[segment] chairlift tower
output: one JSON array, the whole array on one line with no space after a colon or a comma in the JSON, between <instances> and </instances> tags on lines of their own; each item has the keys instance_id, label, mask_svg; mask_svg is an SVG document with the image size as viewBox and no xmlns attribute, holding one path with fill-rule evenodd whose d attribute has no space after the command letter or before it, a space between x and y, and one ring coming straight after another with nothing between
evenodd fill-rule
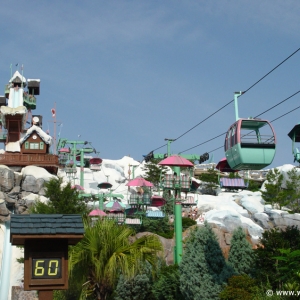
<instances>
[{"instance_id":1,"label":"chairlift tower","mask_svg":"<svg viewBox=\"0 0 300 300\"><path fill-rule=\"evenodd\" d=\"M172 179L164 187L164 189L171 190L173 191L171 198L174 204L175 239L174 256L174 263L178 264L181 262L183 250L182 239L182 206L181 191L186 191L190 190L190 180L187 176L184 181L180 174L181 169L179 165L178 166L174 165L162 164L163 165L168 165L173 170L174 174L178 174L175 179L173 175ZM153 158L160 159L164 159L159 164L163 163L165 159L171 156L170 145L175 139L165 139L167 142L167 154L154 154L152 150L145 158L146 162ZM201 163L210 158L207 152L206 154L200 155L189 154L183 155L179 155L185 160L197 160Z\"/></svg>"}]
</instances>

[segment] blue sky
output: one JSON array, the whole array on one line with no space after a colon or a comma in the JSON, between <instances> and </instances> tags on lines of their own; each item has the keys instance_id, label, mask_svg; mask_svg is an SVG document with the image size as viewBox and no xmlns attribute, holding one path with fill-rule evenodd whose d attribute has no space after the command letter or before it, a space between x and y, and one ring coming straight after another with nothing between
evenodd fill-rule
<instances>
[{"instance_id":1,"label":"blue sky","mask_svg":"<svg viewBox=\"0 0 300 300\"><path fill-rule=\"evenodd\" d=\"M10 78L10 64L23 64L25 78L41 78L41 94L37 98L37 109L32 113L43 115L43 129L53 133L51 110L56 102L57 119L64 125L56 129L60 136L71 140L87 140L100 152L100 158L119 159L127 154L139 161L143 155L165 144L164 138L177 138L233 99L233 92L247 89L292 53L299 48L300 26L300 2L271 0L207 1L100 1L28 1L20 6L10 1L2 2L0 14L1 38L1 57L0 80L4 86ZM299 90L300 51L282 65L239 99L239 117L256 116ZM171 152L176 153L189 149L226 131L235 120L234 108L233 103L171 144ZM291 142L287 134L300 119L299 109L273 123L278 138L277 151L272 167L293 162ZM260 117L271 120L299 106L299 94ZM221 137L190 150L184 154L202 154L222 146L226 137ZM215 161L225 157L222 148L213 152ZM166 146L154 152L166 153Z\"/></svg>"}]
</instances>

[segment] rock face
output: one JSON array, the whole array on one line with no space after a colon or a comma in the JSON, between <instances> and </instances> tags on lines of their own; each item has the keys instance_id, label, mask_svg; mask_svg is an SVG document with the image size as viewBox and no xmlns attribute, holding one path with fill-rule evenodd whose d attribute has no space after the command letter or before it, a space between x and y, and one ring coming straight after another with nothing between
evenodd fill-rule
<instances>
[{"instance_id":1,"label":"rock face","mask_svg":"<svg viewBox=\"0 0 300 300\"><path fill-rule=\"evenodd\" d=\"M28 208L39 198L44 198L45 192L44 185L46 181L53 177L53 175L49 174L45 169L37 167L26 167L22 169L22 173L17 173L5 166L1 165L0 168L0 222L4 222L9 219L10 215L10 209L14 208L14 213L20 214L27 213ZM28 199L28 195L34 195L30 197L32 200Z\"/></svg>"},{"instance_id":2,"label":"rock face","mask_svg":"<svg viewBox=\"0 0 300 300\"><path fill-rule=\"evenodd\" d=\"M5 166L1 165L0 168L0 190L5 192L9 192L14 186L15 184L15 180L14 171Z\"/></svg>"}]
</instances>

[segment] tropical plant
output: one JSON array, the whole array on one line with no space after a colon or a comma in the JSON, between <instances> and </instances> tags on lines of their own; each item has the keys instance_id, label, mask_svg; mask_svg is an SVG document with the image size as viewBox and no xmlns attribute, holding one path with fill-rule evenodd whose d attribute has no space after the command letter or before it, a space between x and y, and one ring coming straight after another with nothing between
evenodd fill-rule
<instances>
[{"instance_id":1,"label":"tropical plant","mask_svg":"<svg viewBox=\"0 0 300 300\"><path fill-rule=\"evenodd\" d=\"M195 300L200 299L219 299L218 295L221 291L223 284L227 282L228 278L234 274L233 270L226 262L216 236L207 222L205 222L203 228L196 227L191 233L186 243L182 260L179 266L180 278L180 288L185 299L191 299Z\"/></svg>"},{"instance_id":2,"label":"tropical plant","mask_svg":"<svg viewBox=\"0 0 300 300\"><path fill-rule=\"evenodd\" d=\"M245 274L249 275L253 274L254 256L254 252L250 243L247 241L245 232L243 231L242 227L238 227L233 233L229 253L228 261L238 275Z\"/></svg>"},{"instance_id":3,"label":"tropical plant","mask_svg":"<svg viewBox=\"0 0 300 300\"><path fill-rule=\"evenodd\" d=\"M85 283L82 292L82 299L86 299L89 295L93 294L96 299L106 299L113 291L116 286L118 277L123 274L125 280L133 279L136 275L141 273L145 261L151 265L153 274L157 270L158 256L162 248L162 246L157 236L148 234L134 240L134 230L124 225L116 226L115 222L108 220L99 220L93 227L85 220L85 234L83 239L71 249L69 256L69 261L70 275L72 279L74 269L81 269L81 278L77 277L79 274L74 274L75 279Z\"/></svg>"},{"instance_id":4,"label":"tropical plant","mask_svg":"<svg viewBox=\"0 0 300 300\"><path fill-rule=\"evenodd\" d=\"M84 200L80 198L77 190L72 188L70 183L68 183L64 186L62 186L63 178L51 178L50 181L45 183L45 197L48 198L48 202L44 203L40 201L36 202L31 209L31 213L42 214L83 214L81 215L87 214L88 210Z\"/></svg>"}]
</instances>

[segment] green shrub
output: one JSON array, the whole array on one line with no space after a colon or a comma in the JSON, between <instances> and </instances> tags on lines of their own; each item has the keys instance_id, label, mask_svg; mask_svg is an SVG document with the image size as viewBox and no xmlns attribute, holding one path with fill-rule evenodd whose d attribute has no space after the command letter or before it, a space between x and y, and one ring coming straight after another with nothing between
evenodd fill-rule
<instances>
[{"instance_id":1,"label":"green shrub","mask_svg":"<svg viewBox=\"0 0 300 300\"><path fill-rule=\"evenodd\" d=\"M197 223L196 221L190 218L186 217L182 217L182 226L183 230L188 228L189 227L196 225Z\"/></svg>"},{"instance_id":2,"label":"green shrub","mask_svg":"<svg viewBox=\"0 0 300 300\"><path fill-rule=\"evenodd\" d=\"M227 300L241 300L239 299L247 300L252 300L254 295L257 291L256 281L247 275L243 274L244 275L233 276L228 280L228 284L223 291L219 294L220 299Z\"/></svg>"}]
</instances>

